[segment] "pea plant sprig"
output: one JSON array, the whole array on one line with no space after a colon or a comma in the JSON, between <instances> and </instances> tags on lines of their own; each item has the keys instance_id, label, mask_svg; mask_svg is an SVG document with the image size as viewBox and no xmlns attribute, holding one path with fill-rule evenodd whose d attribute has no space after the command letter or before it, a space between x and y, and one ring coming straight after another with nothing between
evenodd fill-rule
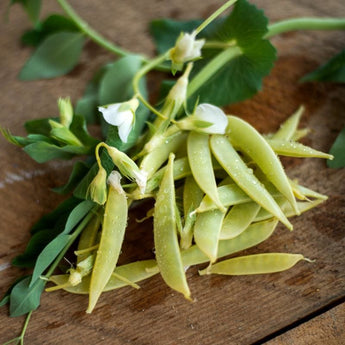
<instances>
[{"instance_id":1,"label":"pea plant sprig","mask_svg":"<svg viewBox=\"0 0 345 345\"><path fill-rule=\"evenodd\" d=\"M158 56L152 59L126 51L105 39L85 23L65 0L57 0L68 16L53 15L41 22L39 18L40 0L20 1L34 23L34 29L24 34L22 41L37 48L20 72L20 79L52 78L69 72L77 63L86 38L90 39L121 58L100 68L87 87L84 95L74 107L68 98L58 100L59 117L26 122L27 137L16 136L1 128L2 133L10 142L23 148L30 157L40 163L55 159L68 159L86 155L89 159L77 161L66 185L54 190L70 196L58 208L38 221L31 230L32 237L24 253L14 259L13 265L33 269L32 274L14 283L1 301L1 305L9 303L11 316L30 315L40 305L40 297L47 282L55 284L45 291L63 290L89 296L87 312L91 313L102 293L126 286L137 288L142 280L160 273L167 285L188 299L192 299L185 271L192 265L209 264L199 274L223 274L232 275L270 273L286 270L305 258L302 254L279 253L264 253L228 259L224 258L261 243L270 237L279 221L292 231L292 224L288 218L300 215L328 198L288 178L278 156L333 158L331 154L324 153L298 143L309 131L297 128L304 109L300 108L273 134L263 135L239 117L225 113L220 107L249 98L261 88L262 79L269 74L276 58L275 49L267 38L286 31L302 29L345 29L345 19L316 19L306 18L285 21L269 25L262 11L244 0L230 0L204 21L176 22L169 20L153 21L151 31L157 46ZM151 259L117 265L126 232L129 210L132 204L147 199L155 203L147 217L153 217L155 256ZM158 106L150 104L144 77L153 70L169 72L169 79L162 84L162 99ZM73 266L59 274L54 274L61 260L71 248L75 249ZM87 123L101 123L103 139L95 138L88 133ZM232 12L219 20L219 15L233 5ZM327 75L327 66L314 74ZM13 340L23 343L27 321L22 336Z\"/></svg>"}]
</instances>

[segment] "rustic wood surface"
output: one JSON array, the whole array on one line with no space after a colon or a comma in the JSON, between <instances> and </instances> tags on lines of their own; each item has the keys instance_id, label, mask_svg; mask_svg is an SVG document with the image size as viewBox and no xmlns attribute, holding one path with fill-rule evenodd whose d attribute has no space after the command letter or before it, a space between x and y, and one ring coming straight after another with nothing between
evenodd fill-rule
<instances>
[{"instance_id":1,"label":"rustic wood surface","mask_svg":"<svg viewBox=\"0 0 345 345\"><path fill-rule=\"evenodd\" d=\"M302 262L289 271L270 275L241 277L198 276L196 267L188 270L188 277L195 302L191 304L167 288L158 276L142 283L140 291L127 288L104 294L91 316L85 313L88 298L61 292L43 294L39 310L34 313L27 332L26 343L31 345L52 344L166 345L257 344L344 344L345 256L345 171L327 169L324 161L316 159L285 159L289 176L299 179L301 183L328 195L330 199L319 207L292 221L295 229L292 233L280 226L271 238L247 253L277 251L299 253L316 260L313 264ZM270 77L265 80L263 91L249 101L229 107L230 111L245 118L262 131L268 132L277 129L280 123L303 102L307 109L302 124L313 129L306 142L317 149L327 151L345 122L345 86L329 84L298 84L298 79L343 48L345 39L344 32L300 32L286 34L272 39L280 57ZM0 139L0 293L4 292L13 280L24 272L10 265L10 260L23 251L29 238L29 227L41 216L55 207L62 199L49 190L67 180L72 165L68 162L57 162L40 165L32 161L19 149ZM22 125L25 120L57 115L56 99L61 96L70 96L74 102L81 96L86 83L98 67L114 57L92 44L88 44L82 56L82 63L68 76L47 81L21 82L16 79L18 72L30 54L30 49L19 46L19 37L30 26L26 17L18 6L13 6L8 23L0 20L0 125L17 134L25 134ZM147 31L147 23L153 18L166 17L181 19L205 17L224 2L213 0L203 2L192 0L99 1L85 0L72 2L79 14L104 35L126 48L152 55L154 50ZM318 0L284 0L276 1L254 0L255 4L264 9L268 17L273 21L295 16L345 16L345 2L337 0L324 1ZM5 307L0 312L0 344L19 334L24 318L9 318ZM131 226L128 247L135 253L137 249L147 255L151 244L140 241L145 231L150 232L151 222L146 222L138 227ZM46 0L44 4L44 14L60 10L54 1ZM0 13L4 14L7 0L0 3ZM153 88L155 84L153 76L150 80Z\"/></svg>"}]
</instances>

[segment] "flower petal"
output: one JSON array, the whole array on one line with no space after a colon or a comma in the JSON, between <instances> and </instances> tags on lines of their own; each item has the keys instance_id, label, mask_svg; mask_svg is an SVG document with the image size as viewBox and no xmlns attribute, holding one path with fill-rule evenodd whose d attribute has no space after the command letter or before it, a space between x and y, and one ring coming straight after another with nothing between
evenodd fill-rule
<instances>
[{"instance_id":1,"label":"flower petal","mask_svg":"<svg viewBox=\"0 0 345 345\"><path fill-rule=\"evenodd\" d=\"M114 126L119 126L124 121L125 117L119 109L121 107L122 103L116 103L105 107L98 107L98 110L103 113L102 114L106 122Z\"/></svg>"},{"instance_id":2,"label":"flower petal","mask_svg":"<svg viewBox=\"0 0 345 345\"><path fill-rule=\"evenodd\" d=\"M133 123L133 113L130 111L126 111L122 113L125 114L125 120L119 125L118 130L119 136L122 142L127 143L128 137L132 129Z\"/></svg>"},{"instance_id":3,"label":"flower petal","mask_svg":"<svg viewBox=\"0 0 345 345\"><path fill-rule=\"evenodd\" d=\"M208 133L217 134L224 134L228 124L228 120L225 114L220 108L210 104L205 103L203 104L199 104L196 108L194 115L196 119L203 121L212 123L212 126L206 127L204 131Z\"/></svg>"}]
</instances>

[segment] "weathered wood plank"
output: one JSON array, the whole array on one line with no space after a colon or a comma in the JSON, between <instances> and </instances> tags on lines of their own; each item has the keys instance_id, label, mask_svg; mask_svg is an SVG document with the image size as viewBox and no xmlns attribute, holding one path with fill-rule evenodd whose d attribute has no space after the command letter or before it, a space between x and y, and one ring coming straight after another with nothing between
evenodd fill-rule
<instances>
[{"instance_id":1,"label":"weathered wood plank","mask_svg":"<svg viewBox=\"0 0 345 345\"><path fill-rule=\"evenodd\" d=\"M244 277L198 277L196 267L189 270L188 277L195 302L191 304L167 288L158 276L144 283L139 291L128 288L104 295L92 315L85 315L87 297L60 292L43 295L41 307L33 315L27 334L27 344L131 344L135 345L212 344L251 344L287 326L345 295L344 265L345 185L345 171L327 169L322 160L286 160L290 176L330 197L324 205L292 221L296 229L291 233L282 227L266 242L247 253L281 251L301 253L317 262L311 264L304 262L287 272L266 276ZM263 91L252 100L231 107L229 111L244 117L262 131L272 131L303 102L307 109L303 124L313 130L306 142L316 148L327 151L339 131L344 126L345 88L336 85L296 84L300 77L344 47L344 32L301 32L274 38L280 58L270 77L266 79ZM62 199L47 190L61 183L67 178L70 165L58 163L39 165L28 159L22 151L0 140L0 156L2 167L0 173L0 268L0 287L2 293L21 271L8 266L10 260L24 249L29 236L28 229L42 214L52 209ZM113 57L91 44L83 55L81 66L69 76L54 80L25 83L16 80L16 75L30 53L29 49L19 47L18 40L20 35L29 25L20 8L13 7L8 25L0 21L0 44L3 48L0 55L1 105L0 124L15 133L23 134L22 123L28 119L50 116L57 113L56 98L69 95L75 101L81 94L86 82L101 64ZM146 31L146 22L157 17L193 18L207 15L224 2L213 0L202 6L197 0L107 2L101 6L90 0L74 4L81 15L108 37L129 49L150 54L154 48ZM264 8L271 19L276 20L292 16L311 15L345 16L345 4L335 0L327 2L309 0L276 2L268 4L263 0L256 0L256 5ZM0 309L0 343L7 340L19 333L21 320L8 318L6 308ZM134 258L137 246L141 246L144 231L152 232L150 221L131 229L128 247ZM52 1L45 1L45 13L57 10L57 5ZM150 239L141 251L145 255L150 255ZM3 14L6 3L0 4Z\"/></svg>"},{"instance_id":2,"label":"weathered wood plank","mask_svg":"<svg viewBox=\"0 0 345 345\"><path fill-rule=\"evenodd\" d=\"M297 338L299 345L307 345L312 344L317 345L321 344L334 345L339 345L343 344L345 337L344 325L345 321L345 304L343 303L297 327L265 343L267 345L280 345L295 344Z\"/></svg>"}]
</instances>

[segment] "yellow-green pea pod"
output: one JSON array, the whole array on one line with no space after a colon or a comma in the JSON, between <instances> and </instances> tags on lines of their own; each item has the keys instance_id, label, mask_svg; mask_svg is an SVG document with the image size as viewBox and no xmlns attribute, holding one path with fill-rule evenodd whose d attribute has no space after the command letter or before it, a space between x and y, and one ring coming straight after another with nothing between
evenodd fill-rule
<instances>
[{"instance_id":1,"label":"yellow-green pea pod","mask_svg":"<svg viewBox=\"0 0 345 345\"><path fill-rule=\"evenodd\" d=\"M222 204L226 208L230 206L243 203L251 201L251 199L237 184L231 183L233 184L223 185L217 188L218 190L219 198ZM206 212L217 208L212 199L207 195L205 195L196 211L198 213Z\"/></svg>"},{"instance_id":2,"label":"yellow-green pea pod","mask_svg":"<svg viewBox=\"0 0 345 345\"><path fill-rule=\"evenodd\" d=\"M227 177L226 175L225 178L218 184L218 188L222 186L234 184L234 182L232 178L227 174L226 173Z\"/></svg>"},{"instance_id":3,"label":"yellow-green pea pod","mask_svg":"<svg viewBox=\"0 0 345 345\"><path fill-rule=\"evenodd\" d=\"M236 205L232 207L224 219L221 230L220 235L220 239L230 239L235 237L242 233L252 222L255 218L261 208L260 205L254 202L245 203Z\"/></svg>"},{"instance_id":4,"label":"yellow-green pea pod","mask_svg":"<svg viewBox=\"0 0 345 345\"><path fill-rule=\"evenodd\" d=\"M89 305L86 313L91 313L114 270L117 263L124 237L127 221L128 208L127 207L127 198L118 180L118 186L114 186L111 182L109 189L107 202L106 202L101 235L99 246L97 252L95 261L91 276L89 295Z\"/></svg>"},{"instance_id":5,"label":"yellow-green pea pod","mask_svg":"<svg viewBox=\"0 0 345 345\"><path fill-rule=\"evenodd\" d=\"M80 238L78 244L78 251L87 249L93 247L97 242L97 237L101 222L101 219L99 215L95 215L88 224L83 231L80 236ZM89 253L88 252L84 254L82 254L77 256L77 264L84 260L88 257Z\"/></svg>"},{"instance_id":6,"label":"yellow-green pea pod","mask_svg":"<svg viewBox=\"0 0 345 345\"><path fill-rule=\"evenodd\" d=\"M299 254L279 253L264 253L238 257L219 262L203 270L199 271L199 275L212 274L235 275L244 275L263 274L280 272L291 268L298 262L302 260L306 260L303 255Z\"/></svg>"},{"instance_id":7,"label":"yellow-green pea pod","mask_svg":"<svg viewBox=\"0 0 345 345\"><path fill-rule=\"evenodd\" d=\"M139 261L124 265L116 267L114 273L124 278L133 283L139 282L151 277L159 272L156 261L154 260L146 260L142 261ZM80 294L89 294L90 275L83 278L82 282L76 286L65 286L63 289L71 293ZM103 290L103 292L109 291L131 285L127 283L122 279L116 278L118 277L112 275ZM64 275L55 275L50 277L50 281L58 285L65 285L68 281L69 277L68 273Z\"/></svg>"},{"instance_id":8,"label":"yellow-green pea pod","mask_svg":"<svg viewBox=\"0 0 345 345\"><path fill-rule=\"evenodd\" d=\"M215 135L211 137L211 146L213 153L218 161L237 184L252 200L256 202L275 216L285 225L292 231L292 226L284 214L271 195L263 185L256 177L251 169L248 168L226 137L219 135Z\"/></svg>"},{"instance_id":9,"label":"yellow-green pea pod","mask_svg":"<svg viewBox=\"0 0 345 345\"><path fill-rule=\"evenodd\" d=\"M176 159L174 162L174 166L173 171L174 179L175 181L183 178L192 174L189 165L188 158L186 157L181 157L183 158ZM149 193L158 188L163 176L166 169L166 165L160 169L148 180L146 188L146 192Z\"/></svg>"},{"instance_id":10,"label":"yellow-green pea pod","mask_svg":"<svg viewBox=\"0 0 345 345\"><path fill-rule=\"evenodd\" d=\"M228 126L227 128L230 141L253 160L266 176L269 181L285 196L297 212L296 201L294 196L286 174L282 165L278 157L262 135L253 127L250 124L239 118L234 116L228 116Z\"/></svg>"},{"instance_id":11,"label":"yellow-green pea pod","mask_svg":"<svg viewBox=\"0 0 345 345\"><path fill-rule=\"evenodd\" d=\"M188 158L191 170L194 178L197 183L202 191L211 199L218 208L224 212L225 209L221 202L219 198L216 181L213 168L211 154L209 144L209 137L207 134L199 133L192 131L188 134L187 144Z\"/></svg>"},{"instance_id":12,"label":"yellow-green pea pod","mask_svg":"<svg viewBox=\"0 0 345 345\"><path fill-rule=\"evenodd\" d=\"M307 136L310 132L311 131L310 128L304 128L302 129L297 129L294 134L291 138L292 141L298 141L303 138Z\"/></svg>"},{"instance_id":13,"label":"yellow-green pea pod","mask_svg":"<svg viewBox=\"0 0 345 345\"><path fill-rule=\"evenodd\" d=\"M321 199L322 200L327 200L328 198L327 196L312 190L304 186L298 184L297 182L290 180L290 183L292 187L295 194L296 195L297 194L301 196L301 200L305 200L309 198Z\"/></svg>"},{"instance_id":14,"label":"yellow-green pea pod","mask_svg":"<svg viewBox=\"0 0 345 345\"><path fill-rule=\"evenodd\" d=\"M301 117L305 109L304 106L300 106L296 112L292 115L282 124L281 125L279 129L272 137L272 139L285 140L291 140L293 136L296 132Z\"/></svg>"},{"instance_id":15,"label":"yellow-green pea pod","mask_svg":"<svg viewBox=\"0 0 345 345\"><path fill-rule=\"evenodd\" d=\"M203 192L195 181L193 176L188 176L185 180L183 192L183 200L184 218L185 220L183 229L181 235L180 244L182 249L186 249L190 247L192 243L193 235L193 228L196 217L194 210L198 207L203 197Z\"/></svg>"},{"instance_id":16,"label":"yellow-green pea pod","mask_svg":"<svg viewBox=\"0 0 345 345\"><path fill-rule=\"evenodd\" d=\"M199 249L207 255L212 263L216 261L218 252L218 247L222 225L225 213L217 209L206 212L198 214L195 222L194 229L194 236L195 242Z\"/></svg>"},{"instance_id":17,"label":"yellow-green pea pod","mask_svg":"<svg viewBox=\"0 0 345 345\"><path fill-rule=\"evenodd\" d=\"M317 158L323 158L332 160L334 158L332 155L314 149L297 142L277 139L267 139L268 144L269 144L276 154L284 156L294 157Z\"/></svg>"},{"instance_id":18,"label":"yellow-green pea pod","mask_svg":"<svg viewBox=\"0 0 345 345\"><path fill-rule=\"evenodd\" d=\"M155 253L158 267L164 280L168 286L184 295L188 299L190 299L190 291L187 282L178 242L176 226L175 192L173 174L173 166L174 154L170 154L168 164L166 169L157 194L154 212L154 222L153 226Z\"/></svg>"},{"instance_id":19,"label":"yellow-green pea pod","mask_svg":"<svg viewBox=\"0 0 345 345\"><path fill-rule=\"evenodd\" d=\"M236 205L252 201L252 200L236 183L232 183L227 185L220 185L218 188L218 192L220 200L225 208L228 208L229 206ZM217 208L217 207L210 198L206 195L202 200L199 206L195 211L199 213L208 211ZM269 193L275 198L282 195L271 185L267 184L266 188Z\"/></svg>"},{"instance_id":20,"label":"yellow-green pea pod","mask_svg":"<svg viewBox=\"0 0 345 345\"><path fill-rule=\"evenodd\" d=\"M141 170L147 173L147 178L150 179L153 175L169 157L170 152L174 152L185 142L187 134L184 132L180 131L168 137L164 140L162 145L157 146L144 157L140 165L140 170Z\"/></svg>"},{"instance_id":21,"label":"yellow-green pea pod","mask_svg":"<svg viewBox=\"0 0 345 345\"><path fill-rule=\"evenodd\" d=\"M243 250L247 249L256 245L262 242L271 236L278 223L277 219L270 219L272 220L252 224L243 232L238 236L232 239L219 241L217 257L218 259L225 256L230 255ZM189 266L209 262L209 257L200 250L197 245L194 245L189 248L181 252L183 262L184 266Z\"/></svg>"},{"instance_id":22,"label":"yellow-green pea pod","mask_svg":"<svg viewBox=\"0 0 345 345\"><path fill-rule=\"evenodd\" d=\"M297 202L297 206L299 211L299 215L315 207L316 207L324 201L323 199L315 199L317 200L301 202ZM281 200L277 199L278 205L279 203L282 209L283 209L286 216L289 217L297 216L297 215L294 209L292 209L291 205L287 203L286 199L281 198L279 199ZM270 213L263 209L260 209L254 221L256 222L265 220L269 219L273 217Z\"/></svg>"}]
</instances>

